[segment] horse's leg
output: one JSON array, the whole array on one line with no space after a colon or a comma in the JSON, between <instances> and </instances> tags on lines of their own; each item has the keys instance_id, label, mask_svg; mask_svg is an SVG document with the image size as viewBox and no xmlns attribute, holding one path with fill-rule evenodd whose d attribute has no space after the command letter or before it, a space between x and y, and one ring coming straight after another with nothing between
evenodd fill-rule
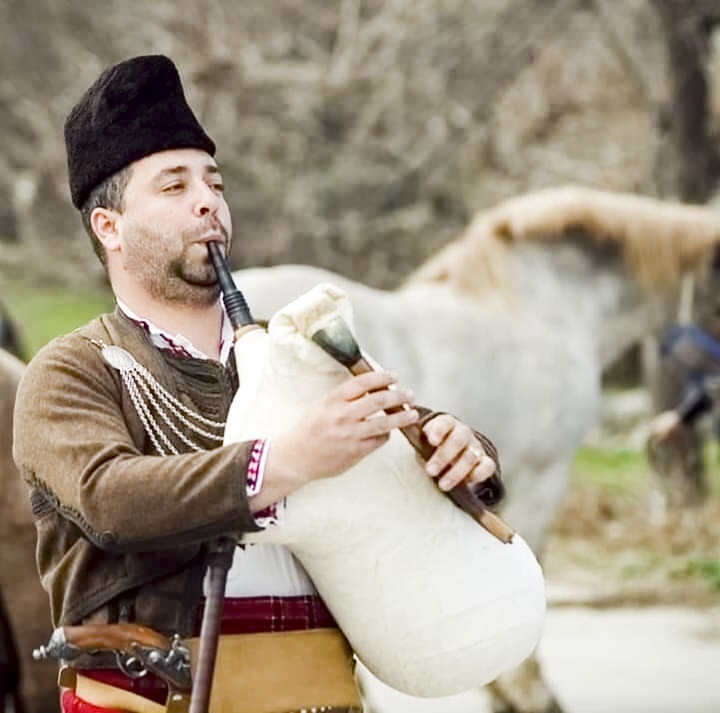
<instances>
[{"instance_id":1,"label":"horse's leg","mask_svg":"<svg viewBox=\"0 0 720 713\"><path fill-rule=\"evenodd\" d=\"M566 493L570 477L572 453L558 453L558 461L540 468L537 464L517 470L513 475L518 477L509 484L507 499L502 511L503 516L517 529L538 557L543 550L547 533ZM485 688L490 698L490 705L493 713L562 713L563 709L545 679L536 652L516 668L503 674Z\"/></svg>"},{"instance_id":2,"label":"horse's leg","mask_svg":"<svg viewBox=\"0 0 720 713\"><path fill-rule=\"evenodd\" d=\"M545 681L537 655L533 654L515 669L502 675L485 688L490 697L490 705L493 713L563 713L563 709Z\"/></svg>"},{"instance_id":3,"label":"horse's leg","mask_svg":"<svg viewBox=\"0 0 720 713\"><path fill-rule=\"evenodd\" d=\"M356 667L356 680L363 702L363 713L489 713L489 709L486 695L479 691L472 691L458 695L438 698L417 698L397 691L387 686L370 673L359 661Z\"/></svg>"}]
</instances>

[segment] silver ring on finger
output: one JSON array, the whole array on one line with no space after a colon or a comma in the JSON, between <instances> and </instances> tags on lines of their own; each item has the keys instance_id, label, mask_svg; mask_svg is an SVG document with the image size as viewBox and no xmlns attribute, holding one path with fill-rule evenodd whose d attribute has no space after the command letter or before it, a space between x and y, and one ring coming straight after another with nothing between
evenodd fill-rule
<instances>
[{"instance_id":1,"label":"silver ring on finger","mask_svg":"<svg viewBox=\"0 0 720 713\"><path fill-rule=\"evenodd\" d=\"M473 446L468 446L468 450L475 458L477 462L480 462L484 456L484 455L478 448Z\"/></svg>"}]
</instances>

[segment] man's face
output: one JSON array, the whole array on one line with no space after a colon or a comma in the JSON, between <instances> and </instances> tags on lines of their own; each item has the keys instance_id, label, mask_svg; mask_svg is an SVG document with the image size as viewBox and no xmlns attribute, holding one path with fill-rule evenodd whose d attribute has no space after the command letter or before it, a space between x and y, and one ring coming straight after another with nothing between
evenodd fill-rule
<instances>
[{"instance_id":1,"label":"man's face","mask_svg":"<svg viewBox=\"0 0 720 713\"><path fill-rule=\"evenodd\" d=\"M117 223L120 242L119 261L125 277L147 292L156 300L202 306L215 303L220 293L214 270L208 256L207 243L215 239L229 249L232 230L229 208L223 194L223 180L213 158L203 151L192 149L178 149L153 154L134 163L124 196L124 206Z\"/></svg>"}]
</instances>

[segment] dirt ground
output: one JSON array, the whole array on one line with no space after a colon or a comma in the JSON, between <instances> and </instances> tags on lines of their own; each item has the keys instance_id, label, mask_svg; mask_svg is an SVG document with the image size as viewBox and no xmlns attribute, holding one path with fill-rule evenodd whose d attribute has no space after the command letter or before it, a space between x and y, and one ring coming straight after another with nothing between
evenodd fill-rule
<instances>
[{"instance_id":1,"label":"dirt ground","mask_svg":"<svg viewBox=\"0 0 720 713\"><path fill-rule=\"evenodd\" d=\"M644 493L623 496L604 492L596 487L582 483L571 486L553 526L543 559L543 565L556 604L580 604L599 607L664 605L707 606L720 605L720 493L713 493L703 506L684 510L664 512L658 508L656 495L650 486Z\"/></svg>"}]
</instances>

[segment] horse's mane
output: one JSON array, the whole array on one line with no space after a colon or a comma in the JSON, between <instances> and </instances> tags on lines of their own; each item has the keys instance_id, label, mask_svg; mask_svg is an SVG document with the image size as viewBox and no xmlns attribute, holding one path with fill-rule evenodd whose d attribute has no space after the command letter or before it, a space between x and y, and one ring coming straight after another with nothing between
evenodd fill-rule
<instances>
[{"instance_id":1,"label":"horse's mane","mask_svg":"<svg viewBox=\"0 0 720 713\"><path fill-rule=\"evenodd\" d=\"M661 200L638 195L571 186L533 192L512 198L486 211L477 214L463 233L410 275L406 283L444 282L469 295L490 290L507 290L510 279L507 266L508 250L521 241L556 241L577 234L592 244L616 246L623 256L626 264L643 286L650 288L677 283L684 273L701 265L709 253L709 248L720 241L720 212L706 207Z\"/></svg>"}]
</instances>

